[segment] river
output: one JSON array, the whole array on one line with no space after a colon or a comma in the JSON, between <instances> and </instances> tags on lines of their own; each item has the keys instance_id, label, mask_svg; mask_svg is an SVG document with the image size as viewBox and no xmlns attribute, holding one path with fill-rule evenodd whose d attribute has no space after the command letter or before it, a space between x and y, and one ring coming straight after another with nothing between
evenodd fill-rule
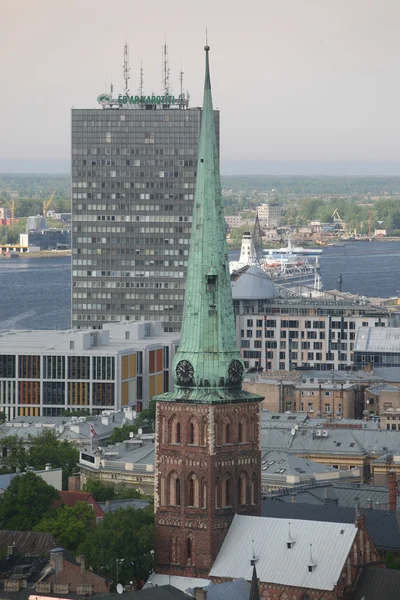
<instances>
[{"instance_id":1,"label":"river","mask_svg":"<svg viewBox=\"0 0 400 600\"><path fill-rule=\"evenodd\" d=\"M36 259L21 258L17 259L0 259L0 330L9 329L67 329L70 323L70 257L44 257ZM320 258L320 264L322 280L325 289L337 288L338 273L342 273L343 281L342 289L352 293L369 296L400 296L400 242L350 242L341 247L325 247Z\"/></svg>"}]
</instances>

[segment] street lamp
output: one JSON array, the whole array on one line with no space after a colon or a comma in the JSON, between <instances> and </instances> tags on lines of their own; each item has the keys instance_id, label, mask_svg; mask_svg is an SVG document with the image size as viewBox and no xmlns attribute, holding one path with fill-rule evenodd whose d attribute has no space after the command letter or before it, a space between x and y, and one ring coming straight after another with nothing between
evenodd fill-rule
<instances>
[{"instance_id":1,"label":"street lamp","mask_svg":"<svg viewBox=\"0 0 400 600\"><path fill-rule=\"evenodd\" d=\"M123 558L119 559L119 558L116 559L117 569L117 586L119 582L119 564L121 564L123 563L125 559Z\"/></svg>"}]
</instances>

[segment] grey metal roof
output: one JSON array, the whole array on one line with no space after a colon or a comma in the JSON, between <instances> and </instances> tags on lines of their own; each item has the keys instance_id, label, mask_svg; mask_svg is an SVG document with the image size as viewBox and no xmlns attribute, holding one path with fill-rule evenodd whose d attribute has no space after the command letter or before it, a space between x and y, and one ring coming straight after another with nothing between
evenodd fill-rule
<instances>
[{"instance_id":1,"label":"grey metal roof","mask_svg":"<svg viewBox=\"0 0 400 600\"><path fill-rule=\"evenodd\" d=\"M160 574L153 572L150 576L143 589L148 589L149 587L164 586L168 584L172 586L177 589L185 592L191 588L207 586L211 583L211 579L188 577L174 575L170 575Z\"/></svg>"},{"instance_id":2,"label":"grey metal roof","mask_svg":"<svg viewBox=\"0 0 400 600\"><path fill-rule=\"evenodd\" d=\"M296 501L315 505L330 504L354 508L358 503L361 508L367 508L370 499L374 508L388 508L388 491L386 486L377 486L365 484L331 483L324 483L305 486L301 489L289 490L274 494L275 499L277 497L286 502L291 502L293 499L293 491L296 496Z\"/></svg>"},{"instance_id":3,"label":"grey metal roof","mask_svg":"<svg viewBox=\"0 0 400 600\"><path fill-rule=\"evenodd\" d=\"M250 584L243 578L233 580L223 583L212 584L201 588L207 592L207 600L249 600ZM187 591L194 596L194 587Z\"/></svg>"},{"instance_id":4,"label":"grey metal roof","mask_svg":"<svg viewBox=\"0 0 400 600\"><path fill-rule=\"evenodd\" d=\"M357 331L354 347L354 352L391 352L400 353L400 328L392 327L359 327Z\"/></svg>"},{"instance_id":5,"label":"grey metal roof","mask_svg":"<svg viewBox=\"0 0 400 600\"><path fill-rule=\"evenodd\" d=\"M267 274L258 267L254 266L251 266L238 277L232 284L232 295L234 300L256 300L277 298L279 295L279 291L274 283Z\"/></svg>"},{"instance_id":6,"label":"grey metal roof","mask_svg":"<svg viewBox=\"0 0 400 600\"><path fill-rule=\"evenodd\" d=\"M332 467L299 457L294 454L281 451L269 450L262 454L262 476L266 475L271 476L275 474L280 474L294 476L307 475L311 476L317 473L320 474L328 472L338 473L338 470ZM284 473L277 473L277 471L281 471L284 470Z\"/></svg>"},{"instance_id":7,"label":"grey metal roof","mask_svg":"<svg viewBox=\"0 0 400 600\"><path fill-rule=\"evenodd\" d=\"M364 567L361 572L355 591L352 597L355 600L395 600L399 598L400 582L400 570L395 570L376 567Z\"/></svg>"},{"instance_id":8,"label":"grey metal roof","mask_svg":"<svg viewBox=\"0 0 400 600\"><path fill-rule=\"evenodd\" d=\"M10 483L12 479L18 475L17 473L9 473L11 474L6 474L0 475L0 489L2 490L6 490Z\"/></svg>"},{"instance_id":9,"label":"grey metal roof","mask_svg":"<svg viewBox=\"0 0 400 600\"><path fill-rule=\"evenodd\" d=\"M385 392L398 393L400 396L400 388L389 384L387 383L383 383L375 386L371 386L365 390L368 392L378 395L381 392Z\"/></svg>"},{"instance_id":10,"label":"grey metal roof","mask_svg":"<svg viewBox=\"0 0 400 600\"><path fill-rule=\"evenodd\" d=\"M278 498L269 498L262 501L261 506L261 513L263 517L270 517L286 519L298 519L314 521L322 521L350 523L355 523L355 507L339 506L331 503L318 505L296 501L295 503L291 502L284 502ZM364 515L366 520L366 528L376 548L381 551L400 551L400 532L397 512L392 511L361 508L360 513Z\"/></svg>"},{"instance_id":11,"label":"grey metal roof","mask_svg":"<svg viewBox=\"0 0 400 600\"><path fill-rule=\"evenodd\" d=\"M385 381L389 383L400 383L400 367L380 367L378 368L374 368L374 373Z\"/></svg>"},{"instance_id":12,"label":"grey metal roof","mask_svg":"<svg viewBox=\"0 0 400 600\"><path fill-rule=\"evenodd\" d=\"M140 509L146 508L149 504L148 500L132 499L122 499L120 500L112 500L108 502L98 502L99 505L105 513L110 512L115 512L116 510L129 508Z\"/></svg>"},{"instance_id":13,"label":"grey metal roof","mask_svg":"<svg viewBox=\"0 0 400 600\"><path fill-rule=\"evenodd\" d=\"M322 590L332 590L339 577L356 535L357 529L354 524L296 520L290 520L290 534L295 543L289 550L287 546L289 531L288 521L281 519L235 515L220 551L210 572L210 577L244 578L249 581L252 576L252 567L250 563L254 548L258 557L257 572L260 581L283 585ZM312 558L317 567L311 573L308 569L310 558L310 544L312 544Z\"/></svg>"},{"instance_id":14,"label":"grey metal roof","mask_svg":"<svg viewBox=\"0 0 400 600\"><path fill-rule=\"evenodd\" d=\"M381 430L376 428L349 429L327 428L327 437L317 436L317 430L322 428L313 427L310 422L306 427L300 427L293 436L289 428L280 428L269 426L262 421L261 438L262 450L270 449L288 451L298 454L312 454L363 455L370 454L378 456L385 453L400 454L400 436L398 431Z\"/></svg>"},{"instance_id":15,"label":"grey metal roof","mask_svg":"<svg viewBox=\"0 0 400 600\"><path fill-rule=\"evenodd\" d=\"M0 552L7 548L7 546L15 546L15 553L19 555L29 554L32 556L40 556L48 553L52 549L61 546L52 535L46 533L6 530L0 530Z\"/></svg>"}]
</instances>

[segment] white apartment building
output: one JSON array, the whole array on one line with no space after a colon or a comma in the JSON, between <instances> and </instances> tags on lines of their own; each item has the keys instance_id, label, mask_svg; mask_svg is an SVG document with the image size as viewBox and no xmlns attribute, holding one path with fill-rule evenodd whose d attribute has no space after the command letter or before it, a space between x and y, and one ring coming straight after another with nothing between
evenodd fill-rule
<instances>
[{"instance_id":1,"label":"white apartment building","mask_svg":"<svg viewBox=\"0 0 400 600\"><path fill-rule=\"evenodd\" d=\"M384 308L379 308L345 299L337 299L329 294L324 294L316 298L300 296L280 286L275 285L263 271L257 267L248 267L233 283L233 296L236 319L237 338L247 369L274 370L294 370L300 368L311 368L317 370L343 370L353 365L353 352L357 327L387 327L389 323L389 312Z\"/></svg>"},{"instance_id":2,"label":"white apartment building","mask_svg":"<svg viewBox=\"0 0 400 600\"><path fill-rule=\"evenodd\" d=\"M275 227L279 224L282 212L282 208L280 205L270 204L263 204L257 207L258 218L262 224L268 228Z\"/></svg>"},{"instance_id":3,"label":"white apartment building","mask_svg":"<svg viewBox=\"0 0 400 600\"><path fill-rule=\"evenodd\" d=\"M105 325L103 330L31 331L11 331L0 334L0 410L5 412L8 420L21 416L61 416L71 410L86 409L92 414L99 414L106 409L119 410L128 406L139 412L148 406L149 398L172 388L171 362L179 342L179 334L163 332L161 321L150 322L129 322L122 324Z\"/></svg>"}]
</instances>

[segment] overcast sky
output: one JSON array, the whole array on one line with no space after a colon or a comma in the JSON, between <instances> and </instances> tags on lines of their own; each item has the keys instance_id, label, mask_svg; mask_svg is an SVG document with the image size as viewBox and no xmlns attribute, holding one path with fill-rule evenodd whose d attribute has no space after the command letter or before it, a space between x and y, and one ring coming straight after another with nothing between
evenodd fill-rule
<instances>
[{"instance_id":1,"label":"overcast sky","mask_svg":"<svg viewBox=\"0 0 400 600\"><path fill-rule=\"evenodd\" d=\"M193 106L201 102L203 81L205 28L208 27L214 105L221 110L221 160L226 164L254 165L272 161L372 162L399 161L400 154L400 0L140 0L0 0L0 161L21 160L70 160L70 109L96 107L97 94L107 91L112 77L115 93L122 92L123 45L126 39L130 48L131 91L138 89L140 62L143 58L145 93L161 92L161 50L165 37L169 47L172 89L179 94L179 73L182 63Z\"/></svg>"}]
</instances>

